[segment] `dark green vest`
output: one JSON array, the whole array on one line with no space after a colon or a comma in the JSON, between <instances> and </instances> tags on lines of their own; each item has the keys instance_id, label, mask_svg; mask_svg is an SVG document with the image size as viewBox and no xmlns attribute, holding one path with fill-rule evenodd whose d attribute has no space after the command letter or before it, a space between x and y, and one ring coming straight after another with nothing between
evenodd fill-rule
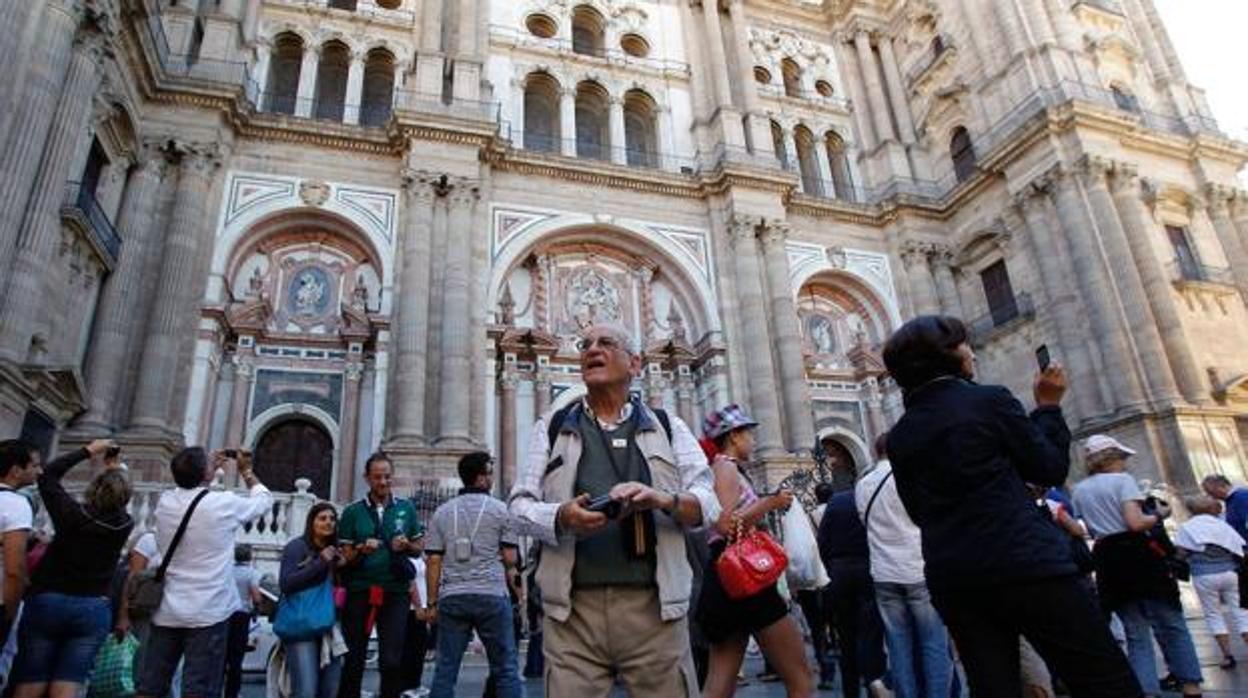
<instances>
[{"instance_id":1,"label":"dark green vest","mask_svg":"<svg viewBox=\"0 0 1248 698\"><path fill-rule=\"evenodd\" d=\"M592 497L607 494L614 485L626 481L650 482L649 472L641 452L632 438L637 428L637 407L634 406L633 416L614 430L601 430L592 416L582 411L578 420L578 431L583 448L574 488L576 494L587 493ZM619 520L612 521L598 534L577 540L573 573L573 588L612 586L655 586L655 560L653 550L643 559L637 559L626 551L624 534L633 535L632 531L623 531ZM619 448L612 445L622 440L627 445ZM614 452L615 468L607 450ZM621 471L618 475L615 466Z\"/></svg>"}]
</instances>

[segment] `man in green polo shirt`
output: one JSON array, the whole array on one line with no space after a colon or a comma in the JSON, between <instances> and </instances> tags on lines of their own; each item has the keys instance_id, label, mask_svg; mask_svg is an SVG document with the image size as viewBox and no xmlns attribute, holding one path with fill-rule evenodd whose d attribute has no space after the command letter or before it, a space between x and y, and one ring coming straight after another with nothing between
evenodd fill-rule
<instances>
[{"instance_id":1,"label":"man in green polo shirt","mask_svg":"<svg viewBox=\"0 0 1248 698\"><path fill-rule=\"evenodd\" d=\"M412 577L407 557L421 554L423 529L412 501L395 498L392 493L393 466L386 454L379 452L370 456L365 466L365 477L370 489L364 498L348 505L341 514L338 531L340 544L349 563L343 573L348 595L340 623L349 649L339 687L338 698L359 698L370 627L376 625L379 641L380 698L398 698L401 692L403 647L405 642L406 618L410 603L409 590Z\"/></svg>"}]
</instances>

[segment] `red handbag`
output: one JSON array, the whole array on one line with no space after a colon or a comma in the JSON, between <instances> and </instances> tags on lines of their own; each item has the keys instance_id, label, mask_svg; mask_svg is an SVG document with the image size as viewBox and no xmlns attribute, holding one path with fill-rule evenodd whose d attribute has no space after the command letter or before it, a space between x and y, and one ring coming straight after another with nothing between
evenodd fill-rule
<instances>
[{"instance_id":1,"label":"red handbag","mask_svg":"<svg viewBox=\"0 0 1248 698\"><path fill-rule=\"evenodd\" d=\"M716 570L722 586L730 599L739 600L752 596L775 584L787 567L788 559L783 547L765 532L753 527L748 533L742 532L742 522L738 519L730 541L716 563Z\"/></svg>"}]
</instances>

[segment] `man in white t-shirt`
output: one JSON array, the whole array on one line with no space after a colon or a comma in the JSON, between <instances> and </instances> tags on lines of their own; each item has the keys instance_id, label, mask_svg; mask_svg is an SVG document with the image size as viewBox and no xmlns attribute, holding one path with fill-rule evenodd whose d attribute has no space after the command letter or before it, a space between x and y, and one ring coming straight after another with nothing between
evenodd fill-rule
<instances>
[{"instance_id":1,"label":"man in white t-shirt","mask_svg":"<svg viewBox=\"0 0 1248 698\"><path fill-rule=\"evenodd\" d=\"M34 445L19 439L0 441L0 553L0 578L3 582L0 612L0 648L6 647L19 611L27 580L26 557L28 540L33 524L33 512L30 501L16 490L33 484L42 472L41 455ZM0 652L0 688L4 687L12 657L12 652Z\"/></svg>"},{"instance_id":2,"label":"man in white t-shirt","mask_svg":"<svg viewBox=\"0 0 1248 698\"><path fill-rule=\"evenodd\" d=\"M169 559L162 601L152 618L148 649L139 676L137 696L148 698L165 695L179 660L184 659L182 693L189 698L214 698L222 693L229 618L240 607L239 596L232 571L237 528L272 511L273 498L252 472L250 454L242 450L236 453L238 474L249 490L247 497L223 490L205 493L192 514L184 536L175 550L168 549L186 511L211 481L216 467L230 462L225 452L214 453L212 467L205 449L194 447L179 452L170 463L176 488L162 493L155 511L157 544L161 555Z\"/></svg>"},{"instance_id":3,"label":"man in white t-shirt","mask_svg":"<svg viewBox=\"0 0 1248 698\"><path fill-rule=\"evenodd\" d=\"M954 676L947 631L938 613L932 605L925 578L920 529L912 521L900 498L887 454L887 431L876 438L875 446L878 463L860 479L855 488L855 503L867 533L871 572L877 604L885 627L885 636L895 690L898 695L940 697L949 695Z\"/></svg>"}]
</instances>

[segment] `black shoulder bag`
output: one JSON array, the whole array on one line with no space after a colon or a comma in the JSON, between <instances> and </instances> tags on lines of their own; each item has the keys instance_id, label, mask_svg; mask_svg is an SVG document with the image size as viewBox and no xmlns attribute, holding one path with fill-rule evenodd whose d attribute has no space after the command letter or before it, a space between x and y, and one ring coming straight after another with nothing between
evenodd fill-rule
<instances>
[{"instance_id":1,"label":"black shoulder bag","mask_svg":"<svg viewBox=\"0 0 1248 698\"><path fill-rule=\"evenodd\" d=\"M192 501L183 517L166 553L157 569L153 572L150 568L138 572L131 581L128 591L128 612L132 619L143 619L150 618L160 606L163 599L164 586L167 569L178 546L186 531L191 517L201 500L208 494L209 490L205 488Z\"/></svg>"}]
</instances>

